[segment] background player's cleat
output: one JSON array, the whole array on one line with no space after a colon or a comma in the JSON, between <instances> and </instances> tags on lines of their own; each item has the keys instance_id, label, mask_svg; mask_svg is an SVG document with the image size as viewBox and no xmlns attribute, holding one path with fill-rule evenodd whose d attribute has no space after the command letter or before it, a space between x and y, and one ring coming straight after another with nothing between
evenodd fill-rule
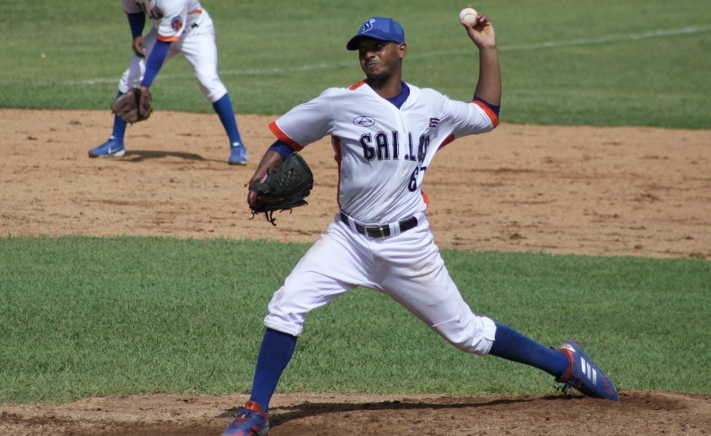
<instances>
[{"instance_id":1,"label":"background player's cleat","mask_svg":"<svg viewBox=\"0 0 711 436\"><path fill-rule=\"evenodd\" d=\"M564 341L558 350L562 352L567 356L569 364L568 369L556 381L564 383L561 391L566 392L572 387L586 395L598 398L602 398L612 400L618 400L618 395L616 389L604 372L599 369L577 343L570 341Z\"/></svg>"},{"instance_id":2,"label":"background player's cleat","mask_svg":"<svg viewBox=\"0 0 711 436\"><path fill-rule=\"evenodd\" d=\"M234 420L222 434L222 436L263 436L267 435L269 429L268 418L259 404L249 400L244 407L238 409Z\"/></svg>"},{"instance_id":3,"label":"background player's cleat","mask_svg":"<svg viewBox=\"0 0 711 436\"><path fill-rule=\"evenodd\" d=\"M125 155L125 149L123 143L119 141L112 137L110 137L107 141L95 148L91 149L88 153L91 158L104 156L109 157L119 157Z\"/></svg>"},{"instance_id":4,"label":"background player's cleat","mask_svg":"<svg viewBox=\"0 0 711 436\"><path fill-rule=\"evenodd\" d=\"M231 165L246 165L247 161L247 150L245 146L239 143L234 143L231 147L230 155L227 162Z\"/></svg>"}]
</instances>

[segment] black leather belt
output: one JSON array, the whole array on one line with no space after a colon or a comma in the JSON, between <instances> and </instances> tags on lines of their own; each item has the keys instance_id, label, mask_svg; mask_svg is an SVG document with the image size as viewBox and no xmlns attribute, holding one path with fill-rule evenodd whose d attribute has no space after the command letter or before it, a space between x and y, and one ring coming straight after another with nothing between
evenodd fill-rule
<instances>
[{"instance_id":1,"label":"black leather belt","mask_svg":"<svg viewBox=\"0 0 711 436\"><path fill-rule=\"evenodd\" d=\"M375 238L386 237L391 234L390 225L368 226L364 226L353 221L354 226L357 232ZM400 233L404 232L417 226L418 222L417 218L414 216L408 219L403 220L398 223L400 229ZM344 223L349 224L350 220L348 216L343 213L340 213L340 218Z\"/></svg>"}]
</instances>

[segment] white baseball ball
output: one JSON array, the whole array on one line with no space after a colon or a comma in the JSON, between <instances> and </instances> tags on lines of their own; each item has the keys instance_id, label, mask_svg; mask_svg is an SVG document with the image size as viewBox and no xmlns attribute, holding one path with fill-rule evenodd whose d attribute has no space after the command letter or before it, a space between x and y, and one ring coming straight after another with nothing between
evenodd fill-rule
<instances>
[{"instance_id":1,"label":"white baseball ball","mask_svg":"<svg viewBox=\"0 0 711 436\"><path fill-rule=\"evenodd\" d=\"M468 7L461 10L459 14L459 21L464 24L470 25L476 22L478 14L476 10L472 8Z\"/></svg>"}]
</instances>

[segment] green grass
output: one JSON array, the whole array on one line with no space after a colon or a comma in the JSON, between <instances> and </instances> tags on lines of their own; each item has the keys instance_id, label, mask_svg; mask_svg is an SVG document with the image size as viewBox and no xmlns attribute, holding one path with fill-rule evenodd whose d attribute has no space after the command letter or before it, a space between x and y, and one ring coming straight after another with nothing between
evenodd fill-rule
<instances>
[{"instance_id":1,"label":"green grass","mask_svg":"<svg viewBox=\"0 0 711 436\"><path fill-rule=\"evenodd\" d=\"M474 6L491 17L496 25L504 76L503 120L516 123L656 126L684 128L711 128L711 82L707 77L711 67L711 9L704 0L678 0L672 4L659 0L575 0L483 0ZM477 68L472 44L455 21L462 3L453 1L352 2L315 0L287 5L275 0L245 1L209 0L204 3L216 22L222 76L240 113L280 114L331 86L345 86L362 78L353 53L345 52L344 45L363 19L372 15L394 16L404 24L409 45L404 78L422 87L433 87L457 99L471 98ZM69 7L54 0L37 0L4 4L0 24L4 28L3 55L0 59L0 107L106 109L115 92L118 77L126 67L131 53L128 26L117 1L97 8L94 0L77 0ZM210 113L211 109L198 90L189 65L183 58L167 63L154 84L157 109Z\"/></svg>"},{"instance_id":2,"label":"green grass","mask_svg":"<svg viewBox=\"0 0 711 436\"><path fill-rule=\"evenodd\" d=\"M85 396L159 391L164 392L224 394L249 390L267 302L308 246L303 245L240 241L202 241L147 238L19 238L0 239L0 402L64 401ZM656 126L682 128L710 128L711 10L705 1L613 0L483 0L474 6L491 17L496 25L504 78L503 120L516 123ZM488 314L550 346L570 336L580 340L623 389L655 389L711 393L711 381L704 377L711 354L707 331L711 293L711 265L708 261L461 252L447 251L443 254L467 301L479 312ZM363 78L354 56L343 47L363 19L372 15L394 16L405 26L409 48L404 78L422 87L433 87L457 99L471 98L477 67L473 47L455 20L462 3L451 1L352 2L317 0L302 2L204 0L217 26L221 75L240 113L280 114L331 86L344 86ZM460 353L382 294L360 288L311 315L295 356L281 382L279 391L446 392L457 394L541 393L551 391L551 377L521 365ZM74 1L68 6L55 0L4 3L0 24L5 29L0 64L0 108L107 109L131 54L128 27L118 2ZM158 109L211 113L185 60L177 59L165 65L153 87Z\"/></svg>"},{"instance_id":3,"label":"green grass","mask_svg":"<svg viewBox=\"0 0 711 436\"><path fill-rule=\"evenodd\" d=\"M85 396L155 392L224 394L249 391L268 301L308 245L218 240L203 241L153 238L17 238L0 239L0 402L64 401ZM580 339L594 357L625 389L656 389L689 392L711 392L711 382L704 377L711 354L707 329L711 300L711 262L691 259L668 260L613 257L565 256L444 251L444 258L470 306L551 346L569 337ZM283 377L278 391L487 394L552 392L553 379L538 370L490 357L473 356L456 350L389 298L370 290L357 289L311 314L294 358Z\"/></svg>"}]
</instances>

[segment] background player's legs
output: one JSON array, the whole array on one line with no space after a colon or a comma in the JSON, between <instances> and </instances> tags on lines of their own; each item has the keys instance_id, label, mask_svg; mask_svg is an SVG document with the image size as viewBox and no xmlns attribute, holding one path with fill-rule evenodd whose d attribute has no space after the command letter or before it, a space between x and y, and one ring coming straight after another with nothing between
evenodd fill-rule
<instances>
[{"instance_id":1,"label":"background player's legs","mask_svg":"<svg viewBox=\"0 0 711 436\"><path fill-rule=\"evenodd\" d=\"M116 157L125 155L124 137L127 125L118 115L114 114L112 132L107 141L97 147L90 150L89 157L112 156ZM122 95L132 88L139 86L144 75L146 67L145 62L146 58L139 57L134 54L131 59L129 66L123 73L119 81L117 97ZM148 56L155 43L157 31L153 29L145 36L144 45ZM166 61L178 52L171 47L167 57Z\"/></svg>"},{"instance_id":2,"label":"background player's legs","mask_svg":"<svg viewBox=\"0 0 711 436\"><path fill-rule=\"evenodd\" d=\"M95 157L108 156L119 157L125 155L124 137L127 123L116 114L114 114L114 118L111 136L102 144L88 151L89 157ZM119 90L115 98L119 97L124 94Z\"/></svg>"},{"instance_id":3,"label":"background player's legs","mask_svg":"<svg viewBox=\"0 0 711 436\"><path fill-rule=\"evenodd\" d=\"M121 117L114 113L114 121L112 131L111 138L113 138L117 141L123 146L126 127L126 123ZM115 99L121 96L125 93L118 91Z\"/></svg>"},{"instance_id":4,"label":"background player's legs","mask_svg":"<svg viewBox=\"0 0 711 436\"><path fill-rule=\"evenodd\" d=\"M230 146L230 155L227 163L238 165L245 165L247 161L247 150L244 144L239 131L232 102L228 92L218 74L218 54L213 26L208 21L189 33L181 44L181 50L186 58L191 64L201 90L205 96L211 103L221 122L228 138Z\"/></svg>"},{"instance_id":5,"label":"background player's legs","mask_svg":"<svg viewBox=\"0 0 711 436\"><path fill-rule=\"evenodd\" d=\"M230 155L228 159L228 163L234 165L245 165L247 161L247 150L244 144L238 129L231 99L228 92L217 101L213 103L213 108L217 114L226 132L230 142Z\"/></svg>"}]
</instances>

